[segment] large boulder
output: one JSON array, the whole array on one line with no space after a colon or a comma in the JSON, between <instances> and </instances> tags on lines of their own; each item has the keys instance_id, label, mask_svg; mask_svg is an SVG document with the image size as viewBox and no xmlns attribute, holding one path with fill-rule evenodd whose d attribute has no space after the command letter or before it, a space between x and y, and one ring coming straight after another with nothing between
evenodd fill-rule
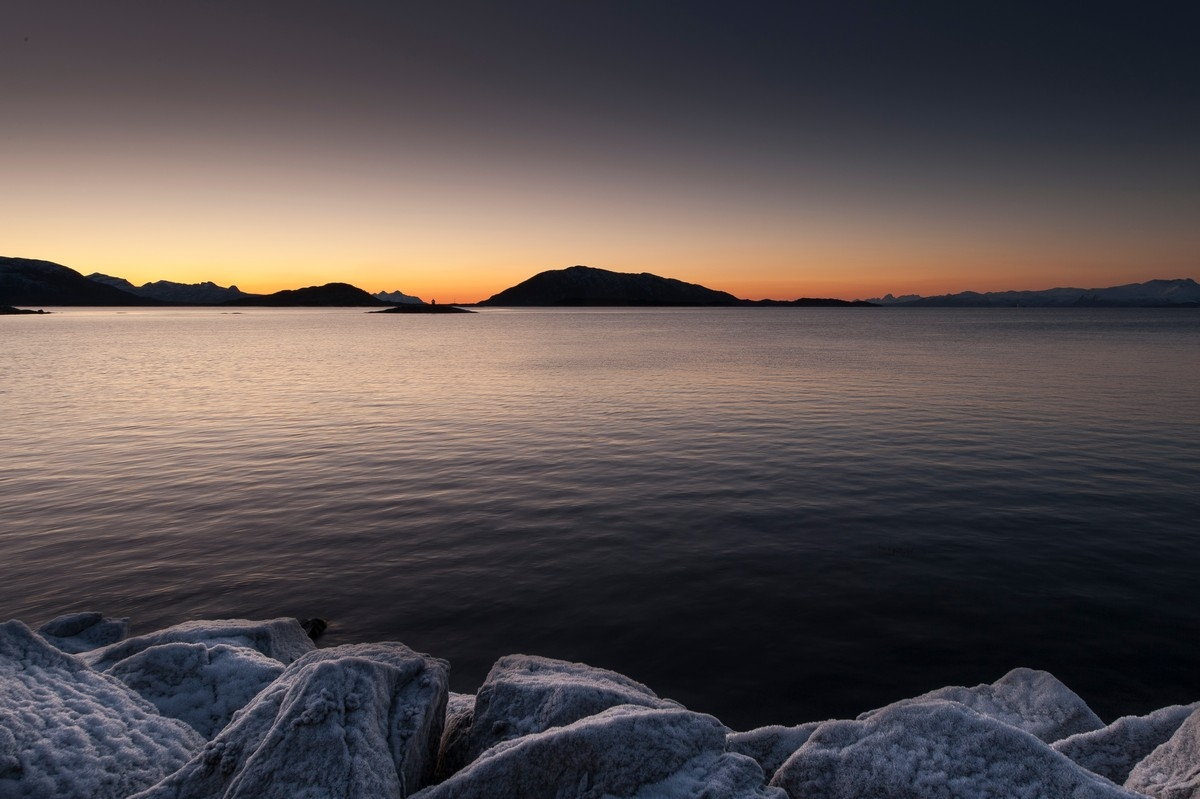
<instances>
[{"instance_id":1,"label":"large boulder","mask_svg":"<svg viewBox=\"0 0 1200 799\"><path fill-rule=\"evenodd\" d=\"M452 747L443 754L445 759L459 765L471 762L482 752L499 743L571 723L618 705L635 705L654 708L679 708L678 703L660 698L646 686L618 673L582 664L526 655L508 655L496 662L476 695L473 717L463 753Z\"/></svg>"},{"instance_id":2,"label":"large boulder","mask_svg":"<svg viewBox=\"0 0 1200 799\"><path fill-rule=\"evenodd\" d=\"M232 646L247 647L286 665L314 649L315 645L296 618L278 618L266 621L234 620L206 620L186 622L144 635L134 637L82 654L83 659L98 670L106 670L117 662L130 657L152 646L170 643L200 643L208 645L225 644Z\"/></svg>"},{"instance_id":3,"label":"large boulder","mask_svg":"<svg viewBox=\"0 0 1200 799\"><path fill-rule=\"evenodd\" d=\"M1079 696L1048 672L1017 667L992 684L983 684L973 687L952 686L938 689L914 698L902 700L886 707L859 715L858 719L863 720L890 708L913 704L924 704L938 700L954 701L967 706L979 713L1027 731L1048 743L1076 734L1101 729L1105 725Z\"/></svg>"},{"instance_id":4,"label":"large boulder","mask_svg":"<svg viewBox=\"0 0 1200 799\"><path fill-rule=\"evenodd\" d=\"M78 612L60 616L42 625L36 632L61 651L73 654L89 651L118 642L127 635L130 621L126 618L108 618L97 612Z\"/></svg>"},{"instance_id":5,"label":"large boulder","mask_svg":"<svg viewBox=\"0 0 1200 799\"><path fill-rule=\"evenodd\" d=\"M1125 784L1129 788L1158 799L1195 799L1200 796L1200 708L1190 714L1172 736L1133 768Z\"/></svg>"},{"instance_id":6,"label":"large boulder","mask_svg":"<svg viewBox=\"0 0 1200 799\"><path fill-rule=\"evenodd\" d=\"M620 705L563 726L552 727L495 745L451 778L418 794L419 799L495 799L500 796L527 799L599 799L603 797L623 797L713 799L786 799L781 792L765 787L761 768L752 758L724 752L726 730L715 718L681 709Z\"/></svg>"},{"instance_id":7,"label":"large boulder","mask_svg":"<svg viewBox=\"0 0 1200 799\"><path fill-rule=\"evenodd\" d=\"M285 665L248 647L234 647L230 645L176 642L152 646L112 665L107 671L154 705L161 714L184 721L208 740L228 724L234 714L283 673Z\"/></svg>"},{"instance_id":8,"label":"large boulder","mask_svg":"<svg viewBox=\"0 0 1200 799\"><path fill-rule=\"evenodd\" d=\"M726 750L753 758L758 763L769 780L785 761L805 743L821 722L811 722L803 725L793 726L771 725L743 732L732 732L727 735Z\"/></svg>"},{"instance_id":9,"label":"large boulder","mask_svg":"<svg viewBox=\"0 0 1200 799\"><path fill-rule=\"evenodd\" d=\"M397 643L349 645L310 652L291 665L188 763L148 791L138 795L138 799L240 799L345 798L403 799L431 779L444 719L447 697L448 664Z\"/></svg>"},{"instance_id":10,"label":"large boulder","mask_svg":"<svg viewBox=\"0 0 1200 799\"><path fill-rule=\"evenodd\" d=\"M792 799L863 799L1009 799L1013 797L1070 797L1074 799L1138 799L1137 795L1077 765L1028 732L979 713L956 701L933 700L926 702L891 705L863 720L825 722L779 769L770 784L784 788Z\"/></svg>"},{"instance_id":11,"label":"large boulder","mask_svg":"<svg viewBox=\"0 0 1200 799\"><path fill-rule=\"evenodd\" d=\"M1144 716L1126 716L1099 730L1074 735L1051 744L1053 748L1080 765L1119 784L1124 783L1135 765L1172 736L1192 712L1200 707L1200 703L1189 705L1176 705L1163 708Z\"/></svg>"},{"instance_id":12,"label":"large boulder","mask_svg":"<svg viewBox=\"0 0 1200 799\"><path fill-rule=\"evenodd\" d=\"M57 799L121 799L154 784L184 764L205 742L196 732L182 722L160 716L155 708L119 681L91 669L75 657L56 649L18 620L0 625L0 796Z\"/></svg>"}]
</instances>

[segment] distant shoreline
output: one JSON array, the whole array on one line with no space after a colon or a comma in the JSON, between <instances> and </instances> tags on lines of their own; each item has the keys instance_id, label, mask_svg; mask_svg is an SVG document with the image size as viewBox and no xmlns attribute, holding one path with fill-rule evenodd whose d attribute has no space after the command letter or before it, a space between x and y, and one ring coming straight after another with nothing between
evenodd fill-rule
<instances>
[{"instance_id":1,"label":"distant shoreline","mask_svg":"<svg viewBox=\"0 0 1200 799\"><path fill-rule=\"evenodd\" d=\"M210 282L187 284L159 281L138 287L121 278L97 274L85 276L68 267L43 260L0 256L0 306L163 307L342 307L386 308L395 313L457 313L468 307L922 307L952 308L979 307L1181 307L1200 308L1200 284L1189 278L1161 279L1104 288L1055 288L1037 291L965 292L927 297L889 294L867 300L805 297L791 300L739 298L727 292L648 273L623 273L580 265L542 272L487 299L472 303L427 304L400 291L371 293L345 282L335 282L261 295L244 293L235 286L222 287Z\"/></svg>"},{"instance_id":2,"label":"distant shoreline","mask_svg":"<svg viewBox=\"0 0 1200 799\"><path fill-rule=\"evenodd\" d=\"M441 314L464 313L477 313L467 308L452 305L422 304L399 304L392 307L368 312L378 314Z\"/></svg>"}]
</instances>

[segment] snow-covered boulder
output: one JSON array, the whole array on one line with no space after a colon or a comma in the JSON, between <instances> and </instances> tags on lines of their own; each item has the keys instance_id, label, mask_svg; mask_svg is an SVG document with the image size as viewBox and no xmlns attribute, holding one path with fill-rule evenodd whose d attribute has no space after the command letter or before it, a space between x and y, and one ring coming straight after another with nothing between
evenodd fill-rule
<instances>
[{"instance_id":1,"label":"snow-covered boulder","mask_svg":"<svg viewBox=\"0 0 1200 799\"><path fill-rule=\"evenodd\" d=\"M1190 705L1176 705L1163 708L1143 716L1126 716L1099 730L1070 736L1052 744L1053 748L1082 766L1119 784L1125 782L1134 766L1171 737L1191 713L1200 707L1200 702Z\"/></svg>"},{"instance_id":2,"label":"snow-covered boulder","mask_svg":"<svg viewBox=\"0 0 1200 799\"><path fill-rule=\"evenodd\" d=\"M598 799L606 796L669 799L673 797L709 797L713 799L786 799L782 793L765 787L762 770L752 758L724 752L726 729L714 718L682 709L619 705L563 726L556 726L495 745L450 779L416 794L421 799L495 799L509 796L524 799Z\"/></svg>"},{"instance_id":3,"label":"snow-covered boulder","mask_svg":"<svg viewBox=\"0 0 1200 799\"><path fill-rule=\"evenodd\" d=\"M81 653L118 642L128 634L129 622L128 618L108 618L97 612L78 612L57 617L38 628L37 633L61 651L73 654Z\"/></svg>"},{"instance_id":4,"label":"snow-covered boulder","mask_svg":"<svg viewBox=\"0 0 1200 799\"><path fill-rule=\"evenodd\" d=\"M152 785L185 763L205 743L197 733L182 722L160 716L151 705L114 678L96 672L75 657L58 650L18 620L0 625L0 796L57 799L120 799Z\"/></svg>"},{"instance_id":5,"label":"snow-covered boulder","mask_svg":"<svg viewBox=\"0 0 1200 799\"><path fill-rule=\"evenodd\" d=\"M296 618L278 618L265 621L235 620L203 620L186 622L144 635L133 637L105 647L81 654L83 659L98 670L106 670L119 661L130 657L152 646L170 643L200 643L210 645L222 644L249 648L286 665L314 649L315 645Z\"/></svg>"},{"instance_id":6,"label":"snow-covered boulder","mask_svg":"<svg viewBox=\"0 0 1200 799\"><path fill-rule=\"evenodd\" d=\"M314 651L296 661L183 767L137 799L244 799L343 798L402 799L428 782L432 774L446 709L448 670L447 662L417 653L398 643L349 645Z\"/></svg>"},{"instance_id":7,"label":"snow-covered boulder","mask_svg":"<svg viewBox=\"0 0 1200 799\"><path fill-rule=\"evenodd\" d=\"M1169 739L1153 751L1133 768L1125 784L1129 788L1158 799L1195 799L1200 796L1200 709L1192 712Z\"/></svg>"},{"instance_id":8,"label":"snow-covered boulder","mask_svg":"<svg viewBox=\"0 0 1200 799\"><path fill-rule=\"evenodd\" d=\"M1137 795L1079 766L1031 734L954 701L934 700L927 702L892 705L863 720L824 722L776 773L770 784L784 788L792 799L860 799L867 797L970 799L1025 797L1070 797L1074 799L1138 799Z\"/></svg>"},{"instance_id":9,"label":"snow-covered boulder","mask_svg":"<svg viewBox=\"0 0 1200 799\"><path fill-rule=\"evenodd\" d=\"M209 740L228 724L234 713L242 708L264 688L282 674L285 668L283 664L250 648L216 644L174 642L152 646L112 665L107 671L153 704L161 714L184 721Z\"/></svg>"},{"instance_id":10,"label":"snow-covered boulder","mask_svg":"<svg viewBox=\"0 0 1200 799\"><path fill-rule=\"evenodd\" d=\"M621 674L583 664L526 655L510 655L501 658L495 663L477 694L466 753L461 755L452 749L444 754L451 761L466 764L495 744L570 723L618 705L628 704L657 708L679 708L678 703L660 698L647 687Z\"/></svg>"},{"instance_id":11,"label":"snow-covered boulder","mask_svg":"<svg viewBox=\"0 0 1200 799\"><path fill-rule=\"evenodd\" d=\"M954 701L967 706L979 713L1027 731L1048 743L1076 734L1101 729L1105 725L1079 696L1048 672L1017 667L992 684L983 684L973 687L952 686L938 689L914 698L902 700L882 708L861 714L858 719L863 720L890 708L912 704L924 704L936 700Z\"/></svg>"},{"instance_id":12,"label":"snow-covered boulder","mask_svg":"<svg viewBox=\"0 0 1200 799\"><path fill-rule=\"evenodd\" d=\"M727 735L726 744L727 751L741 754L752 758L759 763L768 780L790 756L805 743L821 722L811 722L806 724L795 726L770 725L744 732L732 732Z\"/></svg>"}]
</instances>

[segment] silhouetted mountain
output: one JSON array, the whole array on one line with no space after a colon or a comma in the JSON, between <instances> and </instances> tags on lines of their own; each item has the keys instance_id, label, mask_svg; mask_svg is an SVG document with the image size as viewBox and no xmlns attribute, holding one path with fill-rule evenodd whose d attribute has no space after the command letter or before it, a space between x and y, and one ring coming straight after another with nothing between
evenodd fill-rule
<instances>
[{"instance_id":1,"label":"silhouetted mountain","mask_svg":"<svg viewBox=\"0 0 1200 799\"><path fill-rule=\"evenodd\" d=\"M478 305L507 306L729 306L738 304L738 299L730 294L701 286L645 273L639 274L621 273L578 265L563 269L543 272L484 301Z\"/></svg>"},{"instance_id":2,"label":"silhouetted mountain","mask_svg":"<svg viewBox=\"0 0 1200 799\"><path fill-rule=\"evenodd\" d=\"M0 304L15 305L86 306L132 306L161 305L159 301L135 295L117 288L90 280L78 272L67 267L47 261L12 257L0 257Z\"/></svg>"},{"instance_id":3,"label":"silhouetted mountain","mask_svg":"<svg viewBox=\"0 0 1200 799\"><path fill-rule=\"evenodd\" d=\"M895 296L889 292L882 297L869 298L866 302L878 305L893 305L922 299L921 295L915 294L911 294Z\"/></svg>"},{"instance_id":4,"label":"silhouetted mountain","mask_svg":"<svg viewBox=\"0 0 1200 799\"><path fill-rule=\"evenodd\" d=\"M415 296L409 295L397 290L390 292L383 291L372 294L377 298L386 302L401 304L425 304L421 298Z\"/></svg>"},{"instance_id":5,"label":"silhouetted mountain","mask_svg":"<svg viewBox=\"0 0 1200 799\"><path fill-rule=\"evenodd\" d=\"M906 300L890 303L898 307L1200 307L1200 284L1189 278L1167 280L1160 279L1099 289L1057 288L1039 291L967 292Z\"/></svg>"},{"instance_id":6,"label":"silhouetted mountain","mask_svg":"<svg viewBox=\"0 0 1200 799\"><path fill-rule=\"evenodd\" d=\"M42 315L48 313L40 309L35 310L31 309L22 309L9 306L0 306L0 315Z\"/></svg>"},{"instance_id":7,"label":"silhouetted mountain","mask_svg":"<svg viewBox=\"0 0 1200 799\"><path fill-rule=\"evenodd\" d=\"M127 280L98 273L91 273L87 278L139 296L155 299L172 304L220 305L231 300L257 296L243 292L235 286L224 288L209 281L193 284L186 284L163 280L146 283L139 287L134 286Z\"/></svg>"},{"instance_id":8,"label":"silhouetted mountain","mask_svg":"<svg viewBox=\"0 0 1200 799\"><path fill-rule=\"evenodd\" d=\"M389 304L350 284L336 282L323 285L291 290L284 290L271 294L248 297L224 303L231 306L298 307L369 307L384 306Z\"/></svg>"}]
</instances>

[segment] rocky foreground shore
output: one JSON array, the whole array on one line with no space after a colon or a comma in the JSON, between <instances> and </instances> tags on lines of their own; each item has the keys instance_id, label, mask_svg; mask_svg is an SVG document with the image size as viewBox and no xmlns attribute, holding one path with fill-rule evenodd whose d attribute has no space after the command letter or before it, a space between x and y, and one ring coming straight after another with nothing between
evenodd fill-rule
<instances>
[{"instance_id":1,"label":"rocky foreground shore","mask_svg":"<svg viewBox=\"0 0 1200 799\"><path fill-rule=\"evenodd\" d=\"M448 663L394 642L318 648L297 619L196 621L129 638L127 621L79 612L32 629L18 620L0 625L0 796L177 799L208 797L418 797L422 799L534 797L746 797L856 799L864 797L1036 797L1181 799L1200 796L1200 703L1174 706L1105 725L1076 694L1048 673L1018 668L990 685L944 688L848 719L731 732L714 717L692 712L623 675L581 664L523 655L501 657L475 696L448 692Z\"/></svg>"}]
</instances>

